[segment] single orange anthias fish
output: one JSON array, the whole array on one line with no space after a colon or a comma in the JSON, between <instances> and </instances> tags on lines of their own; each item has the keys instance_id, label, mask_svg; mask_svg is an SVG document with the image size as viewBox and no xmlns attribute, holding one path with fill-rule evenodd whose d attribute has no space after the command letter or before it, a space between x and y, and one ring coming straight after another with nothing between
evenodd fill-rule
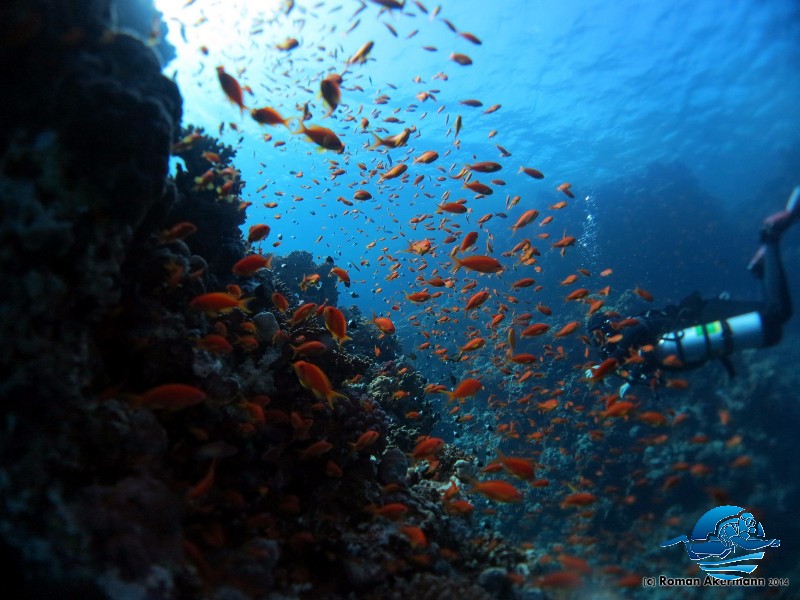
<instances>
[{"instance_id":1,"label":"single orange anthias fish","mask_svg":"<svg viewBox=\"0 0 800 600\"><path fill-rule=\"evenodd\" d=\"M327 376L320 368L313 364L305 361L301 360L291 364L302 386L311 391L315 397L321 400L327 400L330 408L333 409L333 402L334 398L340 398L347 399L347 396L332 389L331 384Z\"/></svg>"},{"instance_id":2,"label":"single orange anthias fish","mask_svg":"<svg viewBox=\"0 0 800 600\"><path fill-rule=\"evenodd\" d=\"M373 311L373 318L369 321L376 325L377 328L383 333L391 335L395 333L395 326L390 318L376 316Z\"/></svg>"},{"instance_id":3,"label":"single orange anthias fish","mask_svg":"<svg viewBox=\"0 0 800 600\"><path fill-rule=\"evenodd\" d=\"M455 256L452 257L456 265L453 271L454 273L463 267L468 270L472 270L483 273L499 273L503 271L503 267L501 263L492 257L476 255L467 257L460 259Z\"/></svg>"},{"instance_id":4,"label":"single orange anthias fish","mask_svg":"<svg viewBox=\"0 0 800 600\"><path fill-rule=\"evenodd\" d=\"M240 85L234 77L224 71L224 67L220 66L216 68L219 81L224 92L229 99L240 107L241 112L246 108L243 101L243 93Z\"/></svg>"},{"instance_id":5,"label":"single orange anthias fish","mask_svg":"<svg viewBox=\"0 0 800 600\"><path fill-rule=\"evenodd\" d=\"M258 123L264 125L275 125L282 124L288 128L291 120L283 117L278 111L270 107L263 107L256 109L252 109L250 113L251 117Z\"/></svg>"},{"instance_id":6,"label":"single orange anthias fish","mask_svg":"<svg viewBox=\"0 0 800 600\"><path fill-rule=\"evenodd\" d=\"M463 400L476 394L485 387L483 385L479 380L472 378L468 378L459 383L452 392L445 390L440 390L440 392L448 397L448 401L459 400Z\"/></svg>"},{"instance_id":7,"label":"single orange anthias fish","mask_svg":"<svg viewBox=\"0 0 800 600\"><path fill-rule=\"evenodd\" d=\"M507 482L500 480L489 480L487 481L475 482L470 490L471 493L476 492L489 499L501 502L505 502L509 503L522 501L523 496L514 486Z\"/></svg>"},{"instance_id":8,"label":"single orange anthias fish","mask_svg":"<svg viewBox=\"0 0 800 600\"><path fill-rule=\"evenodd\" d=\"M319 126L312 126L307 128L301 121L300 128L295 134L303 134L311 141L315 143L323 149L332 150L340 154L344 152L344 145L336 134L331 130L327 128Z\"/></svg>"},{"instance_id":9,"label":"single orange anthias fish","mask_svg":"<svg viewBox=\"0 0 800 600\"><path fill-rule=\"evenodd\" d=\"M324 323L326 328L337 341L340 347L344 342L353 339L347 335L347 321L342 311L335 307L331 306L326 306L323 312Z\"/></svg>"},{"instance_id":10,"label":"single orange anthias fish","mask_svg":"<svg viewBox=\"0 0 800 600\"><path fill-rule=\"evenodd\" d=\"M252 312L247 305L255 298L248 298L240 299L236 296L222 292L213 292L194 297L188 305L192 308L201 310L211 315L229 312L236 308L248 313Z\"/></svg>"},{"instance_id":11,"label":"single orange anthias fish","mask_svg":"<svg viewBox=\"0 0 800 600\"><path fill-rule=\"evenodd\" d=\"M142 394L138 395L134 397L134 405L148 408L174 411L181 410L200 403L204 401L206 397L206 393L202 390L194 386L183 384L164 384L150 389Z\"/></svg>"},{"instance_id":12,"label":"single orange anthias fish","mask_svg":"<svg viewBox=\"0 0 800 600\"><path fill-rule=\"evenodd\" d=\"M232 268L232 273L242 277L251 277L258 271L262 269L271 269L272 256L266 257L258 254L254 254L245 257L236 262Z\"/></svg>"}]
</instances>

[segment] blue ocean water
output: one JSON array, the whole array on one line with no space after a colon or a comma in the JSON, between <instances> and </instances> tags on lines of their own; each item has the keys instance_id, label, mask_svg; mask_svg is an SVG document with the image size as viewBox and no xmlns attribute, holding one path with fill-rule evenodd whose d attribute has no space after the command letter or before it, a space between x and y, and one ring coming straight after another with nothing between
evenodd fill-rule
<instances>
[{"instance_id":1,"label":"blue ocean water","mask_svg":"<svg viewBox=\"0 0 800 600\"><path fill-rule=\"evenodd\" d=\"M435 19L410 1L403 11L382 11L374 2L358 13L360 2L296 3L287 16L281 3L174 3L161 2L168 23L182 23L185 43L174 26L169 39L178 46L178 59L166 67L177 77L185 98L186 121L215 131L223 121L238 124L239 132L227 128L221 139L238 147L237 164L247 182L244 199L252 201L247 222L270 221L279 213L284 252L307 247L309 226L324 236L317 246L320 256L339 251L350 263L368 259L361 240L377 236L412 235L407 220L432 211L449 185L436 185L437 168L499 158L498 143L511 153L498 176L508 183L492 196L471 204L476 216L505 210L504 197L520 195L523 199L509 217L559 198L554 186L569 180L578 198L557 225L580 236L593 210L602 230L585 257L602 269L638 251L632 281L673 297L698 274L707 279L711 272L682 262L696 260L681 247L700 243L732 268L725 275L734 276L751 249L728 245L732 227L736 236L755 230L759 219L780 206L794 181L800 150L797 104L800 93L800 18L796 2L679 2L505 2L490 8L479 2L443 2ZM370 115L371 129L396 111L402 123L383 126L388 135L416 126L410 145L389 152L394 162L433 149L444 155L437 163L412 169L426 178L420 186L387 186L355 216L344 217L336 197L353 193L346 185L362 180L354 169L331 183L327 161L344 158L372 166L387 157L365 148L373 139L358 127L360 116ZM348 147L344 157L314 151L312 144L285 131L259 127L223 96L213 67L223 65L254 91L247 104L275 106L287 116L296 115L298 106L310 101L314 123L334 127ZM344 61L368 40L376 42L367 62L345 71L341 108L327 120L318 91L319 81L326 73L344 70ZM659 186L690 182L708 198L662 196ZM672 260L689 274L665 285L659 272ZM650 240L635 231L655 219L668 236ZM519 166L535 166L547 176L541 183L516 173ZM484 42L478 47L449 30L444 19ZM458 150L448 132L459 114L464 122ZM474 64L463 67L448 59L450 51L470 54ZM295 37L302 43L289 53L274 49L285 37ZM683 232L705 236L697 221L713 227L704 240L685 239ZM682 168L681 173L660 178L651 169ZM435 100L417 101L415 94L436 89ZM475 109L458 102L478 98L485 106ZM280 201L277 210L263 209L263 201ZM385 243L394 252L406 245L402 241ZM481 112L494 103L503 106L491 115ZM387 104L373 104L382 93L390 97ZM651 253L642 249L655 246L668 251ZM275 139L264 143L261 134L269 132ZM275 140L286 140L286 146L275 149ZM376 192L373 178L364 188ZM743 294L754 289L741 282ZM495 235L505 235L505 222ZM454 197L465 196L456 186Z\"/></svg>"},{"instance_id":2,"label":"blue ocean water","mask_svg":"<svg viewBox=\"0 0 800 600\"><path fill-rule=\"evenodd\" d=\"M800 178L800 10L796 1L536 1L485 2L453 0L437 4L407 2L403 10L382 10L378 2L296 2L290 11L285 3L214 2L172 3L160 2L179 56L165 68L179 82L184 99L185 122L204 127L238 150L235 163L247 183L241 197L250 203L246 224L269 223L273 230L264 247L279 240L276 254L308 249L320 263L327 255L349 270L354 283L340 302L394 317L405 353L417 355L416 367L431 381L448 382L465 376L465 370L414 349L426 341L423 328L451 350L465 342L471 322L438 321L443 307L463 307L469 294L456 292L470 279L492 294L491 304L508 303L513 314L533 311L537 302L556 308L558 325L583 317L585 307L565 304L561 279L581 268L592 272L591 289L612 285L608 308L642 309L630 290L639 285L655 295L658 303L675 302L694 290L757 300L760 288L744 267L756 248L760 220L780 208ZM437 269L446 278L453 233L479 231L478 253L500 257L525 237L541 249L538 271L505 256L503 277L460 275L458 287L433 303L433 314L406 301L404 292L421 291ZM321 150L283 127L261 127L225 98L217 80L215 67L222 66L252 91L244 93L247 107L273 106L286 117L298 117L307 102L312 123L333 129L346 145L343 155ZM491 186L495 193L477 198L454 177L466 163L498 161L502 170L473 177ZM343 75L341 106L328 118L318 91L320 79L334 71ZM494 366L487 358L481 365L490 393L503 401L523 394L522 389L488 374ZM787 233L783 250L792 289L797 293L798 232ZM405 128L414 128L407 146L371 149L374 137L398 134ZM435 214L444 199L466 199L469 215ZM379 183L377 174L402 161L409 165L408 177ZM541 211L538 220L512 235L511 225L528 208ZM698 383L694 398L711 398L709 412L715 413L718 394L707 381ZM375 43L366 63L346 66L346 60L368 41ZM404 252L412 241L431 240L435 251L423 257ZM509 289L514 280L533 275L542 291ZM562 255L550 245L564 234L579 240ZM582 345L565 342L572 364L582 361ZM554 388L570 374L570 365L543 383ZM431 165L412 162L425 150L440 153ZM538 181L518 171L521 166L538 168L546 177ZM299 40L298 48L286 52L275 48L289 36ZM453 437L454 422L443 418L436 433ZM621 446L642 432L609 433ZM482 41L479 46L452 31L445 20ZM452 52L467 54L473 63L463 67L449 58ZM353 201L356 188L371 192L371 201ZM556 189L563 182L571 182L574 200ZM628 474L611 466L605 475L623 480ZM422 319L422 328L407 323L412 314ZM519 528L532 535L538 526L525 523ZM789 341L799 332L796 323L788 328ZM455 120L464 123L456 144ZM607 279L597 278L603 269L614 270ZM552 224L540 228L544 216L553 216ZM460 103L479 99L481 108ZM766 408L758 418L770 423ZM492 214L482 227L477 220Z\"/></svg>"}]
</instances>

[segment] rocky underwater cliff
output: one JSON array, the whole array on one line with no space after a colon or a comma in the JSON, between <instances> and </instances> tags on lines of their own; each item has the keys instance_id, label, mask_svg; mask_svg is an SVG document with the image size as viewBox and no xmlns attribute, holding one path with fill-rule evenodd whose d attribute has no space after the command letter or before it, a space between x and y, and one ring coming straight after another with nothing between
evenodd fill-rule
<instances>
[{"instance_id":1,"label":"rocky underwater cliff","mask_svg":"<svg viewBox=\"0 0 800 600\"><path fill-rule=\"evenodd\" d=\"M231 267L259 247L242 236L241 178L232 149L181 123L181 95L146 42L115 27L111 0L8 2L0 11L0 65L6 100L0 118L0 232L1 328L0 545L8 589L20 590L16 598L237 598L241 597L484 598L510 593L509 573L522 557L490 532L476 536L470 519L441 501L440 494L461 455L450 445L409 455L432 422L403 419L426 382L399 358L399 345L352 309L344 309L353 340L339 348L319 318L297 316L299 305L336 305L337 291L330 264L317 265L303 252L280 258L281 266L239 277ZM330 405L304 386L292 368L299 354L291 339L325 343L324 352L313 359L336 391L351 383ZM193 298L224 293L245 310L193 307ZM321 275L319 284L297 293L286 285L313 271ZM173 152L185 165L174 178L167 174ZM272 300L277 292L289 302L282 311Z\"/></svg>"}]
</instances>

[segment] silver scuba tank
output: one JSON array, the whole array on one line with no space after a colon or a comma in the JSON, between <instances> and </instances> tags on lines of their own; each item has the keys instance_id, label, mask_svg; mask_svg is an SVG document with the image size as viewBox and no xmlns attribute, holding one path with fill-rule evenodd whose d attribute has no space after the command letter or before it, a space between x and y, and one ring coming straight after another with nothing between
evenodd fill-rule
<instances>
[{"instance_id":1,"label":"silver scuba tank","mask_svg":"<svg viewBox=\"0 0 800 600\"><path fill-rule=\"evenodd\" d=\"M662 335L657 344L655 351L658 360L662 361L671 355L675 355L683 364L699 363L714 358L721 357L742 349L761 347L764 341L762 321L758 311L748 313L723 320L692 326L682 330Z\"/></svg>"}]
</instances>

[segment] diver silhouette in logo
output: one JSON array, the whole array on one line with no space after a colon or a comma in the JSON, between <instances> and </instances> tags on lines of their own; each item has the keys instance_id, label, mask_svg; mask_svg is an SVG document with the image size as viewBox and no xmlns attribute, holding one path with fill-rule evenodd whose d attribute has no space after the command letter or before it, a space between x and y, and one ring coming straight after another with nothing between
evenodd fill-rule
<instances>
[{"instance_id":1,"label":"diver silhouette in logo","mask_svg":"<svg viewBox=\"0 0 800 600\"><path fill-rule=\"evenodd\" d=\"M750 512L740 507L730 506L722 506L708 511L699 519L692 532L692 540L683 535L661 543L661 547L667 547L680 543L684 543L689 558L694 561L703 561L714 558L721 560L736 552L737 547L747 552L755 552L767 548L780 546L780 539L766 539L763 528Z\"/></svg>"}]
</instances>

